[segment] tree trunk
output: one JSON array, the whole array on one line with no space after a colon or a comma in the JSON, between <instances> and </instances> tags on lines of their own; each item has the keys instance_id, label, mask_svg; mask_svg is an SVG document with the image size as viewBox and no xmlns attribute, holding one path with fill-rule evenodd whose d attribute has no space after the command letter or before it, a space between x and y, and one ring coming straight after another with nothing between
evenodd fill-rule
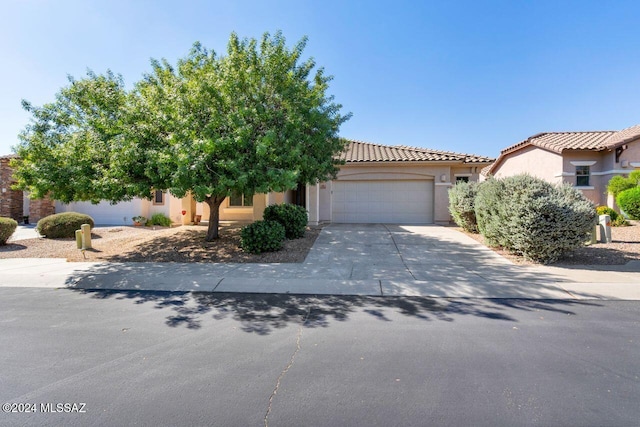
<instances>
[{"instance_id":1,"label":"tree trunk","mask_svg":"<svg viewBox=\"0 0 640 427\"><path fill-rule=\"evenodd\" d=\"M226 196L208 196L205 200L209 207L210 213L207 234L206 241L211 242L219 237L219 209Z\"/></svg>"}]
</instances>

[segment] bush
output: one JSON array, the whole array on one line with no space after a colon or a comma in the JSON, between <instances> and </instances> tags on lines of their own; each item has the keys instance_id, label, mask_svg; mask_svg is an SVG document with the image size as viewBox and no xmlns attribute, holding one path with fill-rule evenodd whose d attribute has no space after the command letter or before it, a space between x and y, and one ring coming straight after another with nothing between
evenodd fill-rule
<instances>
[{"instance_id":1,"label":"bush","mask_svg":"<svg viewBox=\"0 0 640 427\"><path fill-rule=\"evenodd\" d=\"M596 209L597 215L609 215L612 222L616 221L619 216L619 214L613 209L607 206L598 206Z\"/></svg>"},{"instance_id":2,"label":"bush","mask_svg":"<svg viewBox=\"0 0 640 427\"><path fill-rule=\"evenodd\" d=\"M628 189L632 188L636 186L631 180L622 176L614 176L609 182L607 186L607 192L611 194L616 198L622 192Z\"/></svg>"},{"instance_id":3,"label":"bush","mask_svg":"<svg viewBox=\"0 0 640 427\"><path fill-rule=\"evenodd\" d=\"M478 188L477 182L459 182L449 190L449 211L456 224L466 231L473 233L478 232L475 210L475 200Z\"/></svg>"},{"instance_id":4,"label":"bush","mask_svg":"<svg viewBox=\"0 0 640 427\"><path fill-rule=\"evenodd\" d=\"M263 219L266 221L275 221L284 226L286 238L293 239L303 237L305 232L308 221L308 215L306 210L301 206L290 204L281 204L279 205L272 205L265 208L263 215Z\"/></svg>"},{"instance_id":5,"label":"bush","mask_svg":"<svg viewBox=\"0 0 640 427\"><path fill-rule=\"evenodd\" d=\"M619 194L616 198L616 202L622 211L631 219L640 220L640 187L636 187L624 191Z\"/></svg>"},{"instance_id":6,"label":"bush","mask_svg":"<svg viewBox=\"0 0 640 427\"><path fill-rule=\"evenodd\" d=\"M170 227L172 224L172 220L165 215L161 213L156 213L151 216L151 218L146 222L146 226L154 226L154 225L166 227Z\"/></svg>"},{"instance_id":7,"label":"bush","mask_svg":"<svg viewBox=\"0 0 640 427\"><path fill-rule=\"evenodd\" d=\"M622 215L618 215L618 217L614 220L611 221L611 226L616 227L620 227L629 226L630 224Z\"/></svg>"},{"instance_id":8,"label":"bush","mask_svg":"<svg viewBox=\"0 0 640 427\"><path fill-rule=\"evenodd\" d=\"M556 186L540 179L525 175L521 175L498 180L488 180L480 186L476 200L476 212L480 231L490 233L485 238L492 244L498 244L508 250L536 262L547 263L555 261L564 253L582 246L588 239L595 223L596 213L592 203L585 198L579 191L569 185Z\"/></svg>"},{"instance_id":9,"label":"bush","mask_svg":"<svg viewBox=\"0 0 640 427\"><path fill-rule=\"evenodd\" d=\"M89 215L73 212L67 212L63 213L51 215L41 219L37 224L36 229L42 236L49 238L64 238L75 237L75 231L80 229L82 224L90 224L92 229L94 226L94 221Z\"/></svg>"},{"instance_id":10,"label":"bush","mask_svg":"<svg viewBox=\"0 0 640 427\"><path fill-rule=\"evenodd\" d=\"M486 242L489 246L506 246L506 236L504 230L504 224L505 218L503 198L505 192L503 180L491 178L477 185L477 193L475 201L475 211L478 230L484 237Z\"/></svg>"},{"instance_id":11,"label":"bush","mask_svg":"<svg viewBox=\"0 0 640 427\"><path fill-rule=\"evenodd\" d=\"M282 248L283 243L285 239L285 227L278 222L274 221L265 220L263 221L257 221L242 228L241 233L241 246L243 250L251 253L258 254L264 252L276 251Z\"/></svg>"},{"instance_id":12,"label":"bush","mask_svg":"<svg viewBox=\"0 0 640 427\"><path fill-rule=\"evenodd\" d=\"M11 218L0 217L0 245L5 245L7 241L11 236L14 232L18 225L16 221Z\"/></svg>"}]
</instances>

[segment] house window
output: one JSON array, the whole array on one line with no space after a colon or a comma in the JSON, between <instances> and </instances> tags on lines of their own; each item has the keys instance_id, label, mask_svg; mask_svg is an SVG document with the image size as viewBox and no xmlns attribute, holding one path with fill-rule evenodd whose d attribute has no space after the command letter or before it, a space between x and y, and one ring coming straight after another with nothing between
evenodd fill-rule
<instances>
[{"instance_id":1,"label":"house window","mask_svg":"<svg viewBox=\"0 0 640 427\"><path fill-rule=\"evenodd\" d=\"M232 193L229 197L229 207L253 207L253 196L245 196L244 194Z\"/></svg>"},{"instance_id":2,"label":"house window","mask_svg":"<svg viewBox=\"0 0 640 427\"><path fill-rule=\"evenodd\" d=\"M467 176L455 176L456 182L469 182L469 177Z\"/></svg>"},{"instance_id":3,"label":"house window","mask_svg":"<svg viewBox=\"0 0 640 427\"><path fill-rule=\"evenodd\" d=\"M576 166L576 186L579 187L585 187L590 185L590 166Z\"/></svg>"},{"instance_id":4,"label":"house window","mask_svg":"<svg viewBox=\"0 0 640 427\"><path fill-rule=\"evenodd\" d=\"M160 190L156 190L154 191L154 195L153 204L156 205L164 205L164 193Z\"/></svg>"}]
</instances>

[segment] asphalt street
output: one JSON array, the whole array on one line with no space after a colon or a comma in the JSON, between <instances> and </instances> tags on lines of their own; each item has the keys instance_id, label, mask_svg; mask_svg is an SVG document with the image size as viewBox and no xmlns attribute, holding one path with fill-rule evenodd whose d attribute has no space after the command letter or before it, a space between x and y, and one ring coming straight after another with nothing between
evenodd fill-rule
<instances>
[{"instance_id":1,"label":"asphalt street","mask_svg":"<svg viewBox=\"0 0 640 427\"><path fill-rule=\"evenodd\" d=\"M426 426L430 425L475 426L640 426L640 301L591 301L498 299L458 299L406 297L223 294L19 288L1 288L0 293L0 403L8 403L0 414L0 425L77 426L93 425L218 426Z\"/></svg>"}]
</instances>

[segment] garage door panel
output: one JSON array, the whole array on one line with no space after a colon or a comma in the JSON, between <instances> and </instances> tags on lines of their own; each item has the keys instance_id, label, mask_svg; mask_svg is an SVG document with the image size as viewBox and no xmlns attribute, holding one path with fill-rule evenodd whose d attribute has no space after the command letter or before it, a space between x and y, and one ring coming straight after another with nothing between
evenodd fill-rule
<instances>
[{"instance_id":1,"label":"garage door panel","mask_svg":"<svg viewBox=\"0 0 640 427\"><path fill-rule=\"evenodd\" d=\"M333 222L354 223L433 223L433 189L434 185L432 180L401 180L396 181L333 181Z\"/></svg>"}]
</instances>

